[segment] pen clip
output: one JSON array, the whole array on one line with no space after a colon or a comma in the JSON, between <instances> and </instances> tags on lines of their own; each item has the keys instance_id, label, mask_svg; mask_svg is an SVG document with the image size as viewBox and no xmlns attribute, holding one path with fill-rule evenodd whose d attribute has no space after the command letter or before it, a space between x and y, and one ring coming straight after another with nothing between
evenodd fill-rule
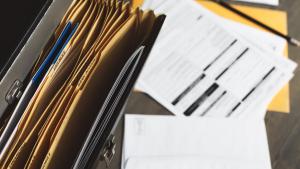
<instances>
[{"instance_id":1,"label":"pen clip","mask_svg":"<svg viewBox=\"0 0 300 169\"><path fill-rule=\"evenodd\" d=\"M16 101L20 99L22 95L22 89L21 91L23 84L20 80L15 80L15 81L10 88L5 98L8 104L12 104Z\"/></svg>"},{"instance_id":2,"label":"pen clip","mask_svg":"<svg viewBox=\"0 0 300 169\"><path fill-rule=\"evenodd\" d=\"M101 152L101 156L100 159L105 161L107 169L109 167L116 153L116 148L115 137L114 135L110 135L110 136L106 143L105 142L105 146L102 153Z\"/></svg>"}]
</instances>

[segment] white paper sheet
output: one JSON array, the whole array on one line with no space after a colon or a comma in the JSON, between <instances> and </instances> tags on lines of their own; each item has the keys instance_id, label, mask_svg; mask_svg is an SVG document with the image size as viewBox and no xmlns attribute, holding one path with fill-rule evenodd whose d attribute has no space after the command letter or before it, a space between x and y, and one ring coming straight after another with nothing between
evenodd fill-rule
<instances>
[{"instance_id":1,"label":"white paper sheet","mask_svg":"<svg viewBox=\"0 0 300 169\"><path fill-rule=\"evenodd\" d=\"M238 22L233 21L225 18L220 17L220 22L223 22L224 26L230 30L230 29L244 38L250 43L255 46L259 46L274 51L277 55L282 55L287 44L286 40L274 34L267 32L254 28L251 27Z\"/></svg>"},{"instance_id":2,"label":"white paper sheet","mask_svg":"<svg viewBox=\"0 0 300 169\"><path fill-rule=\"evenodd\" d=\"M155 9L155 13L167 13L167 18L161 32L142 73L138 81L138 85L139 89L147 93L176 115L208 116L215 117L256 117L263 118L265 114L255 114L256 110L267 106L277 92L292 78L296 65L295 63L275 53L274 50L282 51L284 47L279 47L273 44L283 43L278 41L264 45L250 43L245 37L257 37L260 33L247 35L247 30L243 33L238 33L229 29L225 20L221 21L221 18L207 10L195 2L191 1L175 0L158 0L147 5L147 0L142 8L148 8ZM270 45L274 47L273 52L271 49Z\"/></svg>"},{"instance_id":3,"label":"white paper sheet","mask_svg":"<svg viewBox=\"0 0 300 169\"><path fill-rule=\"evenodd\" d=\"M164 169L168 168L177 169L192 169L196 168L215 169L267 169L271 169L268 145L264 120L246 120L234 119L212 118L189 118L169 116L126 115L125 120L125 128L123 148L123 161L122 165L123 169Z\"/></svg>"},{"instance_id":4,"label":"white paper sheet","mask_svg":"<svg viewBox=\"0 0 300 169\"><path fill-rule=\"evenodd\" d=\"M250 162L241 161L218 159L209 159L202 156L198 157L193 156L191 157L182 156L180 157L145 157L143 158L135 157L128 159L126 166L126 169L199 169L199 167L201 167L200 169L253 169L257 169L257 164Z\"/></svg>"},{"instance_id":5,"label":"white paper sheet","mask_svg":"<svg viewBox=\"0 0 300 169\"><path fill-rule=\"evenodd\" d=\"M274 34L257 29L228 19L221 17L217 17L216 15L216 19L217 19L226 27L234 32L241 35L250 42L251 42L255 45L263 46L268 48L268 47L275 52L281 55L282 54L285 47L287 45L286 40ZM149 9L148 8L154 9L157 8L157 4L162 3L158 0L145 0L144 3L143 8ZM182 0L173 0L174 3L178 3ZM166 10L167 8L163 9Z\"/></svg>"},{"instance_id":6,"label":"white paper sheet","mask_svg":"<svg viewBox=\"0 0 300 169\"><path fill-rule=\"evenodd\" d=\"M237 0L235 1L240 1L254 3L264 4L269 5L278 6L279 4L279 0Z\"/></svg>"}]
</instances>

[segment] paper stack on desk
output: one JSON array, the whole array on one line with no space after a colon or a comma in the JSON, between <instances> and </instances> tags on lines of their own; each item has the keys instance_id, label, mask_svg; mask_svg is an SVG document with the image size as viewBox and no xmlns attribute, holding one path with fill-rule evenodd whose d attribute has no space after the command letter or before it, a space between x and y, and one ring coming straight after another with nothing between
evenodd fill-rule
<instances>
[{"instance_id":1,"label":"paper stack on desk","mask_svg":"<svg viewBox=\"0 0 300 169\"><path fill-rule=\"evenodd\" d=\"M123 159L122 168L127 169L203 169L271 169L270 159L266 131L265 129L264 120L249 120L214 118L192 118L165 116L126 115L125 122L125 129L123 151Z\"/></svg>"},{"instance_id":2,"label":"paper stack on desk","mask_svg":"<svg viewBox=\"0 0 300 169\"><path fill-rule=\"evenodd\" d=\"M265 115L265 111L258 111L266 108L276 94L294 75L296 64L290 60L280 56L284 48L285 43L282 39L270 34L258 31L240 24L229 21L214 14L192 0L162 0L150 1L144 1L143 9L154 9L158 13L167 13L167 18L165 24L158 38L158 42L154 48L138 82L137 88L147 93L176 115L195 116L224 117L234 117L247 118L252 117L262 119Z\"/></svg>"}]
</instances>

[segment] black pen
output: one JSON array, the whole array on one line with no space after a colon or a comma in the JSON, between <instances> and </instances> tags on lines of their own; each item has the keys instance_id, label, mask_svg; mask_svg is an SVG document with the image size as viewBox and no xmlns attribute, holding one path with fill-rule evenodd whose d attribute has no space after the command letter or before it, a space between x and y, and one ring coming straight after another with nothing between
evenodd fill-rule
<instances>
[{"instance_id":1,"label":"black pen","mask_svg":"<svg viewBox=\"0 0 300 169\"><path fill-rule=\"evenodd\" d=\"M252 17L237 9L233 7L229 4L228 3L223 1L224 0L211 0L214 2L229 10L242 17L263 28L285 39L286 39L286 41L292 45L299 47L300 47L300 42L296 39L282 33L278 31L273 28L272 28Z\"/></svg>"}]
</instances>

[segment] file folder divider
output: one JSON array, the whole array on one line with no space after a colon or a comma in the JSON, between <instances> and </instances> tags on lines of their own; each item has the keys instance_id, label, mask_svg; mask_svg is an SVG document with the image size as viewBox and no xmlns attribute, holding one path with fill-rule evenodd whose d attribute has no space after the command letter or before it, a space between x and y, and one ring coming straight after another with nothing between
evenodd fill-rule
<instances>
[{"instance_id":1,"label":"file folder divider","mask_svg":"<svg viewBox=\"0 0 300 169\"><path fill-rule=\"evenodd\" d=\"M119 76L111 90L107 99L104 103L108 103L102 107L94 124L95 124L100 123L100 118L99 116L105 115L105 112L106 108L109 108L108 114L107 116L113 115L112 114L116 107L119 101L128 85L128 83L137 65L138 64L142 54L143 54L144 46L142 46L136 50L124 66ZM109 167L110 163L114 157L115 153L116 142L115 144L114 138L115 138L113 134L111 134L107 139L104 144L103 152L102 152L100 156L104 159L107 167ZM124 113L124 110L119 114L115 124L119 124L118 123ZM113 100L113 107L109 107L109 101ZM122 78L126 78L124 84L120 84L120 82L124 79ZM117 93L117 98L112 97L110 97ZM123 76L128 72L126 71L130 71L128 76ZM92 129L96 129L98 128L94 125ZM121 86L121 92L117 89ZM108 116L106 123L107 124L109 120ZM114 131L115 127L111 130ZM96 144L95 140L93 144ZM102 129L104 128L106 127L102 127ZM97 135L99 137L98 132ZM92 139L94 138L89 137ZM90 133L93 134L93 132ZM82 151L84 150L83 148ZM76 166L77 162L75 165Z\"/></svg>"},{"instance_id":2,"label":"file folder divider","mask_svg":"<svg viewBox=\"0 0 300 169\"><path fill-rule=\"evenodd\" d=\"M159 15L157 20L154 24L153 29L147 38L133 54L130 58L132 58L134 64L132 69L129 73L130 78L125 79L129 82L124 82L125 84L120 87L124 88L122 94L116 97L120 97L114 107L110 114L111 115L106 121L106 125L102 127L104 129L101 133L97 132L90 131L90 134L86 137L91 137L94 135L98 138L93 147L89 152L89 157L86 158L86 160L80 160L79 162L79 157L85 154L84 149L89 145L86 145L88 141L86 140L85 144L82 148L79 155L76 160L73 166L73 169L82 168L90 168L94 166L97 159L101 159L105 161L107 166L109 166L111 162L115 155L115 150L116 144L114 141L114 132L116 128L118 123L125 113L125 109L128 98L133 87L146 61L148 56L150 53L161 28L166 17L165 15ZM99 124L103 125L103 122L97 124L97 118L92 127L92 129L100 128ZM98 113L101 114L101 112Z\"/></svg>"}]
</instances>

